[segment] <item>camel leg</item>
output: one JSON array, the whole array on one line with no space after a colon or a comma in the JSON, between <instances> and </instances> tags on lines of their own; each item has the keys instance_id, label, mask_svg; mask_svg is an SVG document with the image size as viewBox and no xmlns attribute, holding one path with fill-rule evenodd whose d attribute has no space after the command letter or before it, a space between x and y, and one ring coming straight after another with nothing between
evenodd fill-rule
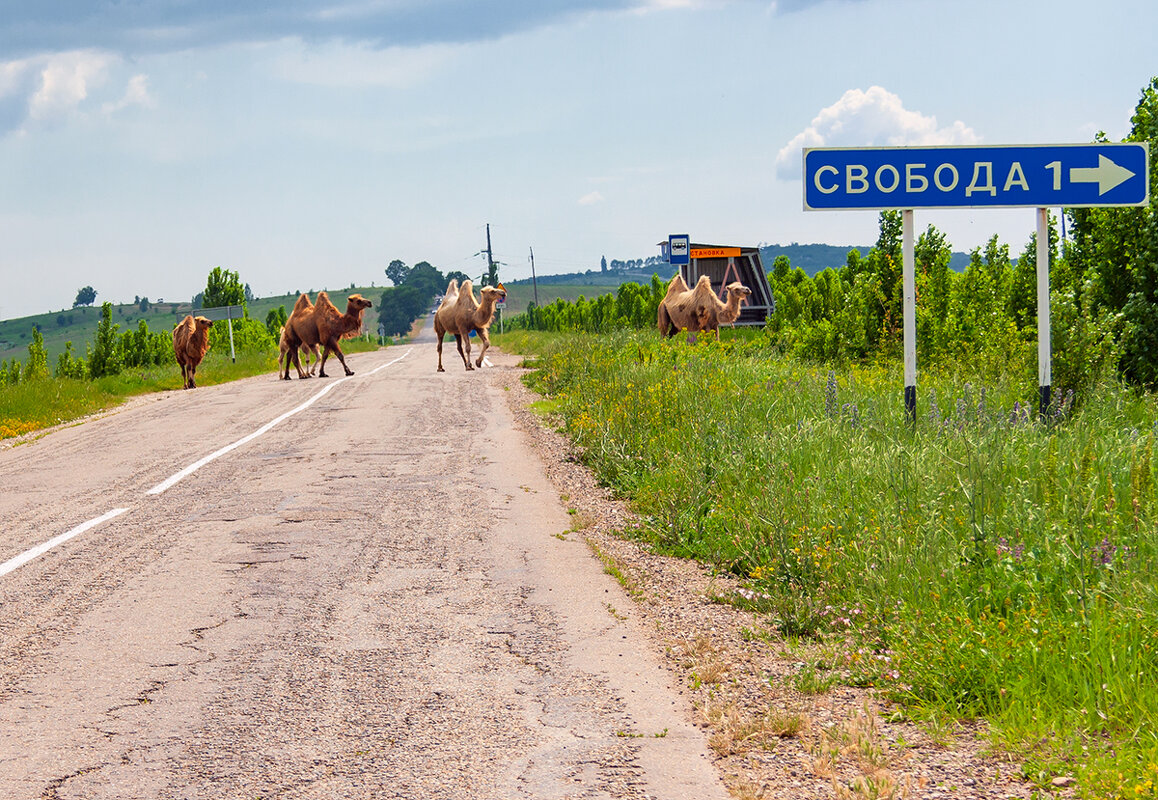
<instances>
[{"instance_id":1,"label":"camel leg","mask_svg":"<svg viewBox=\"0 0 1158 800\"><path fill-rule=\"evenodd\" d=\"M291 364L296 368L299 378L305 377L300 365L300 356L296 347L292 347L287 354L286 363L285 361L283 380L290 380L289 371Z\"/></svg>"},{"instance_id":2,"label":"camel leg","mask_svg":"<svg viewBox=\"0 0 1158 800\"><path fill-rule=\"evenodd\" d=\"M436 325L437 346L438 362L437 372L445 372L442 362L443 338L445 331L439 331Z\"/></svg>"},{"instance_id":3,"label":"camel leg","mask_svg":"<svg viewBox=\"0 0 1158 800\"><path fill-rule=\"evenodd\" d=\"M457 348L467 370L471 370L472 368L469 359L469 334L466 336L456 333L455 335ZM466 351L464 354L463 343L464 339L466 339Z\"/></svg>"},{"instance_id":4,"label":"camel leg","mask_svg":"<svg viewBox=\"0 0 1158 800\"><path fill-rule=\"evenodd\" d=\"M195 377L195 366L191 364L188 368L188 388L192 389L196 388Z\"/></svg>"},{"instance_id":5,"label":"camel leg","mask_svg":"<svg viewBox=\"0 0 1158 800\"><path fill-rule=\"evenodd\" d=\"M486 329L479 329L478 331L481 344L481 349L476 364L480 369L482 366L486 351L490 346L488 333Z\"/></svg>"},{"instance_id":6,"label":"camel leg","mask_svg":"<svg viewBox=\"0 0 1158 800\"><path fill-rule=\"evenodd\" d=\"M329 354L332 352L337 356L347 376L352 376L355 372L347 366L344 359L344 355L335 341L332 344L327 342L323 351L318 374L319 377L328 377L324 371L325 362Z\"/></svg>"}]
</instances>

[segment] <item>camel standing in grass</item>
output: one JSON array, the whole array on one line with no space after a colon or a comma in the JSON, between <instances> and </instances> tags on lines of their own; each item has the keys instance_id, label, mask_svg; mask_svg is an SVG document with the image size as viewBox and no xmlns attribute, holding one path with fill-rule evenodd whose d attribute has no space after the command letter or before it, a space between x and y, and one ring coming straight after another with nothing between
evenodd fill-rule
<instances>
[{"instance_id":1,"label":"camel standing in grass","mask_svg":"<svg viewBox=\"0 0 1158 800\"><path fill-rule=\"evenodd\" d=\"M681 274L677 272L669 284L666 294L659 304L657 315L657 327L662 334L670 337L683 328L690 330L700 330L696 326L693 299L693 293L688 287Z\"/></svg>"},{"instance_id":2,"label":"camel standing in grass","mask_svg":"<svg viewBox=\"0 0 1158 800\"><path fill-rule=\"evenodd\" d=\"M721 301L712 290L708 276L702 276L693 291L693 298L701 330L715 332L718 337L719 324L733 324L740 314L740 305L743 300L752 294L751 290L739 282L732 282L725 287L727 302Z\"/></svg>"},{"instance_id":3,"label":"camel standing in grass","mask_svg":"<svg viewBox=\"0 0 1158 800\"><path fill-rule=\"evenodd\" d=\"M489 336L489 327L494 318L497 301L506 297L506 291L496 287L486 286L481 289L481 301L473 296L473 284L469 279L459 284L452 308L450 304L450 286L436 315L435 332L439 339L439 370L443 371L441 361L441 347L442 333L448 331L454 334L467 371L472 371L470 335L472 331L478 334L482 346L475 365L482 366L486 351L490 347ZM443 320L440 327L440 315Z\"/></svg>"},{"instance_id":4,"label":"camel standing in grass","mask_svg":"<svg viewBox=\"0 0 1158 800\"><path fill-rule=\"evenodd\" d=\"M677 274L672 280L664 298L660 303L657 315L657 326L662 334L669 337L682 329L692 333L703 331L718 331L720 324L731 324L739 317L741 301L751 294L751 290L736 281L725 287L728 298L726 303L719 300L711 286L710 278L705 274L700 277L694 289L689 290L681 275Z\"/></svg>"},{"instance_id":5,"label":"camel standing in grass","mask_svg":"<svg viewBox=\"0 0 1158 800\"><path fill-rule=\"evenodd\" d=\"M347 376L355 373L347 366L338 341L361 330L364 310L372 307L372 303L358 294L353 294L348 297L346 314L342 314L330 300L326 291L318 292L316 305L303 293L295 304L294 309L286 323L288 353L301 378L306 376L301 369L299 353L301 347L322 346L322 352L318 373L318 377L327 377L324 370L326 360L331 352L337 355ZM282 377L288 381L290 360L287 358Z\"/></svg>"}]
</instances>

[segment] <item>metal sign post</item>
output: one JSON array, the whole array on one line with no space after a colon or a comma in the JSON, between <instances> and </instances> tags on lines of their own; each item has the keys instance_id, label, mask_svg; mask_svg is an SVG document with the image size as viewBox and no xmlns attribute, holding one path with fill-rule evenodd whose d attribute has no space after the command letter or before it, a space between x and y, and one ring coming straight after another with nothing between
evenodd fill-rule
<instances>
[{"instance_id":1,"label":"metal sign post","mask_svg":"<svg viewBox=\"0 0 1158 800\"><path fill-rule=\"evenodd\" d=\"M915 274L914 208L1036 208L1040 415L1044 417L1050 404L1051 374L1049 276L1049 208L1143 206L1149 203L1149 142L1050 145L883 148L807 148L803 150L804 210L901 209L903 216L904 407L911 422L916 418Z\"/></svg>"},{"instance_id":2,"label":"metal sign post","mask_svg":"<svg viewBox=\"0 0 1158 800\"><path fill-rule=\"evenodd\" d=\"M236 363L232 324L233 319L242 319L244 316L244 307L237 305L230 306L207 308L201 310L201 315L213 321L227 320L230 344L230 357L233 363Z\"/></svg>"}]
</instances>

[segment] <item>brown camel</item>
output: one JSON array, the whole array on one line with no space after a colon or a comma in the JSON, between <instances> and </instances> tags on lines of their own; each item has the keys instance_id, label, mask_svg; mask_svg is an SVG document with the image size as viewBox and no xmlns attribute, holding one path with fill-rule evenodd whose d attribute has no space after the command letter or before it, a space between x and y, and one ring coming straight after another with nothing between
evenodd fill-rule
<instances>
[{"instance_id":1,"label":"brown camel","mask_svg":"<svg viewBox=\"0 0 1158 800\"><path fill-rule=\"evenodd\" d=\"M751 293L750 289L735 281L725 288L729 298L726 303L719 300L711 286L710 278L705 274L700 277L694 289L689 290L681 276L677 274L673 279L664 298L661 302L657 314L657 325L661 333L669 337L682 329L692 333L708 330L718 332L719 324L735 322L740 312L740 302Z\"/></svg>"},{"instance_id":2,"label":"brown camel","mask_svg":"<svg viewBox=\"0 0 1158 800\"><path fill-rule=\"evenodd\" d=\"M196 370L210 346L208 335L213 322L205 317L188 315L175 326L172 334L175 357L182 371L184 389L196 388L195 379Z\"/></svg>"},{"instance_id":3,"label":"brown camel","mask_svg":"<svg viewBox=\"0 0 1158 800\"><path fill-rule=\"evenodd\" d=\"M358 294L353 294L348 297L346 314L342 314L330 300L326 291L318 292L316 305L310 303L308 296L304 294L300 296L286 324L288 351L300 377L306 377L300 366L299 351L301 347L322 346L322 352L318 373L318 377L328 377L324 371L326 360L331 352L337 355L347 376L355 373L347 366L338 341L361 330L364 310L372 307L372 303ZM282 377L289 381L289 359L287 359Z\"/></svg>"},{"instance_id":4,"label":"brown camel","mask_svg":"<svg viewBox=\"0 0 1158 800\"><path fill-rule=\"evenodd\" d=\"M302 374L299 370L299 378L313 376L316 372L320 355L317 345L307 346L303 344L299 349L301 357L308 366L307 374ZM279 342L279 357L278 362L279 366L278 373L280 374L284 363L288 358L289 346L285 325L280 329Z\"/></svg>"},{"instance_id":5,"label":"brown camel","mask_svg":"<svg viewBox=\"0 0 1158 800\"><path fill-rule=\"evenodd\" d=\"M473 294L473 283L468 279L459 286L451 313L443 315L447 330L455 335L467 371L472 371L470 335L471 331L476 332L482 344L480 353L475 365L482 366L486 350L490 347L489 336L489 327L494 318L497 301L506 297L506 290L495 287L486 286L481 289L481 302ZM439 338L439 366L441 370L441 331L438 320L444 305L448 305L450 286L436 317L436 334Z\"/></svg>"}]
</instances>

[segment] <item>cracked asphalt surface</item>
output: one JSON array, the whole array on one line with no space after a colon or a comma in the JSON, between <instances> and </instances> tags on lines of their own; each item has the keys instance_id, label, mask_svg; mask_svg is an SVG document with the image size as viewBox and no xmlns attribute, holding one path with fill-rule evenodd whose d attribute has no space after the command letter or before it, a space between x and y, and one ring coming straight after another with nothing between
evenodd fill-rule
<instances>
[{"instance_id":1,"label":"cracked asphalt surface","mask_svg":"<svg viewBox=\"0 0 1158 800\"><path fill-rule=\"evenodd\" d=\"M142 397L113 413L0 452L0 564L113 508L127 510L0 577L0 798L726 798L690 709L631 608L632 602L570 530L572 519L513 423L500 385L487 374L517 368L517 359L490 351L496 367L467 374L453 358L438 375L433 341L348 357L357 374L253 439L211 461L157 496L146 492L169 476L293 411L338 378L278 381L272 374L230 384Z\"/></svg>"}]
</instances>

